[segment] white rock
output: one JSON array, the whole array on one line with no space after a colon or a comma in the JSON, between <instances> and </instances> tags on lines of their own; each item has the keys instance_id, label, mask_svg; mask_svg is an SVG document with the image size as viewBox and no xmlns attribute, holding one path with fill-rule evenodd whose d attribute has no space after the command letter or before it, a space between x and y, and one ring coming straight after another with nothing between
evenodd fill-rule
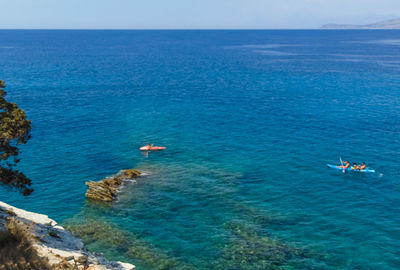
<instances>
[{"instance_id":1,"label":"white rock","mask_svg":"<svg viewBox=\"0 0 400 270\"><path fill-rule=\"evenodd\" d=\"M15 214L14 218L18 221L26 224L29 228L31 234L37 238L43 239L45 241L37 241L34 245L37 250L39 256L48 258L50 264L57 264L64 260L69 261L82 261L84 257L88 258L88 262L95 268L89 268L87 269L100 270L130 270L135 268L133 264L118 262L110 262L101 255L88 252L83 243L80 239L74 237L71 233L60 226L46 215L30 212L13 207L5 203L0 201L0 223L8 217L10 216L6 211L11 208ZM56 235L56 237L49 235L50 232Z\"/></svg>"},{"instance_id":2,"label":"white rock","mask_svg":"<svg viewBox=\"0 0 400 270\"><path fill-rule=\"evenodd\" d=\"M87 269L94 270L107 270L107 268L103 265L94 265L92 266L91 266Z\"/></svg>"},{"instance_id":3,"label":"white rock","mask_svg":"<svg viewBox=\"0 0 400 270\"><path fill-rule=\"evenodd\" d=\"M0 208L4 209L2 210L7 210L11 208L12 208L12 210L18 217L23 218L28 220L33 221L37 223L45 225L51 222L56 222L45 215L26 211L21 209L16 208L12 206L0 201Z\"/></svg>"},{"instance_id":4,"label":"white rock","mask_svg":"<svg viewBox=\"0 0 400 270\"><path fill-rule=\"evenodd\" d=\"M117 261L116 263L118 263L120 265L121 269L131 270L132 269L136 268L136 266L131 264Z\"/></svg>"}]
</instances>

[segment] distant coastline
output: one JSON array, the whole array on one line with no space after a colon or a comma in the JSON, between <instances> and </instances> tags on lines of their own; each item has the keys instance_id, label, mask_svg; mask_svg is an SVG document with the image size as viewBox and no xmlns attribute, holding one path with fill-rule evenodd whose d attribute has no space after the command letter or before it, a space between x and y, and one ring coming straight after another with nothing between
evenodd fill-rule
<instances>
[{"instance_id":1,"label":"distant coastline","mask_svg":"<svg viewBox=\"0 0 400 270\"><path fill-rule=\"evenodd\" d=\"M336 24L327 24L320 27L320 29L400 29L400 18L396 18L396 19L387 20L363 25L356 25Z\"/></svg>"}]
</instances>

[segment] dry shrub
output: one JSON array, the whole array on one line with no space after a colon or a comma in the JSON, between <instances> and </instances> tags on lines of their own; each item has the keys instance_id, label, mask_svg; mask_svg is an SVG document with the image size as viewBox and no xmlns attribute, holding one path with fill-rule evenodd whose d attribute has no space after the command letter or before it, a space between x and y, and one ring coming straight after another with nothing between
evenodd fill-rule
<instances>
[{"instance_id":1,"label":"dry shrub","mask_svg":"<svg viewBox=\"0 0 400 270\"><path fill-rule=\"evenodd\" d=\"M79 269L75 266L77 265L73 265L69 263L64 259L64 260L59 263L55 265L54 264L54 269L57 270L77 270Z\"/></svg>"},{"instance_id":2,"label":"dry shrub","mask_svg":"<svg viewBox=\"0 0 400 270\"><path fill-rule=\"evenodd\" d=\"M25 224L19 222L13 218L9 218L9 221L5 230L0 230L0 270L7 269L17 270L40 269L46 270L47 269L53 269L48 264L46 259L39 257L33 245L33 240Z\"/></svg>"}]
</instances>

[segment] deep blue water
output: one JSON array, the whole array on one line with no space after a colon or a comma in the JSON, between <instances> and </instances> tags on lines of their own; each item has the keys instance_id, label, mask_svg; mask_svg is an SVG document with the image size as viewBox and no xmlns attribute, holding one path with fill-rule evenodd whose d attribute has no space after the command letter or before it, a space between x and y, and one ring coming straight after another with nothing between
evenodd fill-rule
<instances>
[{"instance_id":1,"label":"deep blue water","mask_svg":"<svg viewBox=\"0 0 400 270\"><path fill-rule=\"evenodd\" d=\"M217 261L228 269L262 269L261 262L251 263L251 256L239 257L245 263L240 267L229 266L233 259L223 252L253 242L257 246L257 238L267 237L296 248L308 250L317 256L287 259L283 269L398 269L400 260L400 31L164 31L10 31L0 31L0 78L6 81L9 100L16 102L25 110L33 124L32 139L23 148L19 168L33 180L35 192L29 198L0 186L0 200L29 210L42 212L62 223L85 216L108 221L120 229L134 234L144 243L158 252L179 260L180 266L208 269L216 268ZM136 168L150 173L137 182L128 184L123 190L119 201L110 206L93 205L85 200L85 180L98 180L126 168ZM326 163L338 163L339 158L365 163L376 170L376 174L344 173L326 168ZM89 243L93 250L102 251L111 259L125 260L138 265L140 269L152 269L145 261L127 256L117 250L105 249L103 243ZM255 236L247 238L235 246L230 245L239 238L228 226L233 223L252 229ZM167 147L166 151L143 155L137 148L149 142Z\"/></svg>"}]
</instances>

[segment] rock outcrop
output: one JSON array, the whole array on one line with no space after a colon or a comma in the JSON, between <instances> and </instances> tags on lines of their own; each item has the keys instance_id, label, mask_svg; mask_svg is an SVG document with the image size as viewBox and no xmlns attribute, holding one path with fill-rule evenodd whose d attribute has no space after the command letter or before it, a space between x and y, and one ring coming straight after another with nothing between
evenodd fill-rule
<instances>
[{"instance_id":1,"label":"rock outcrop","mask_svg":"<svg viewBox=\"0 0 400 270\"><path fill-rule=\"evenodd\" d=\"M118 188L122 185L125 180L132 180L142 174L138 171L133 169L129 169L127 170L122 170L117 174L111 177L102 180L97 182L91 181L84 183L89 187L86 193L86 197L95 200L106 201L110 202L116 199L118 191Z\"/></svg>"},{"instance_id":2,"label":"rock outcrop","mask_svg":"<svg viewBox=\"0 0 400 270\"><path fill-rule=\"evenodd\" d=\"M86 270L130 270L136 267L132 264L119 262L111 262L106 259L100 254L91 253L86 248L81 240L74 237L71 233L60 226L53 220L42 214L38 214L13 207L0 201L0 231L10 230L10 225L18 228L20 235L23 230L24 237L23 241L30 241L35 252L49 267L49 269L63 269ZM14 262L11 261L12 267L3 269L25 269ZM25 265L30 262L24 262Z\"/></svg>"}]
</instances>

